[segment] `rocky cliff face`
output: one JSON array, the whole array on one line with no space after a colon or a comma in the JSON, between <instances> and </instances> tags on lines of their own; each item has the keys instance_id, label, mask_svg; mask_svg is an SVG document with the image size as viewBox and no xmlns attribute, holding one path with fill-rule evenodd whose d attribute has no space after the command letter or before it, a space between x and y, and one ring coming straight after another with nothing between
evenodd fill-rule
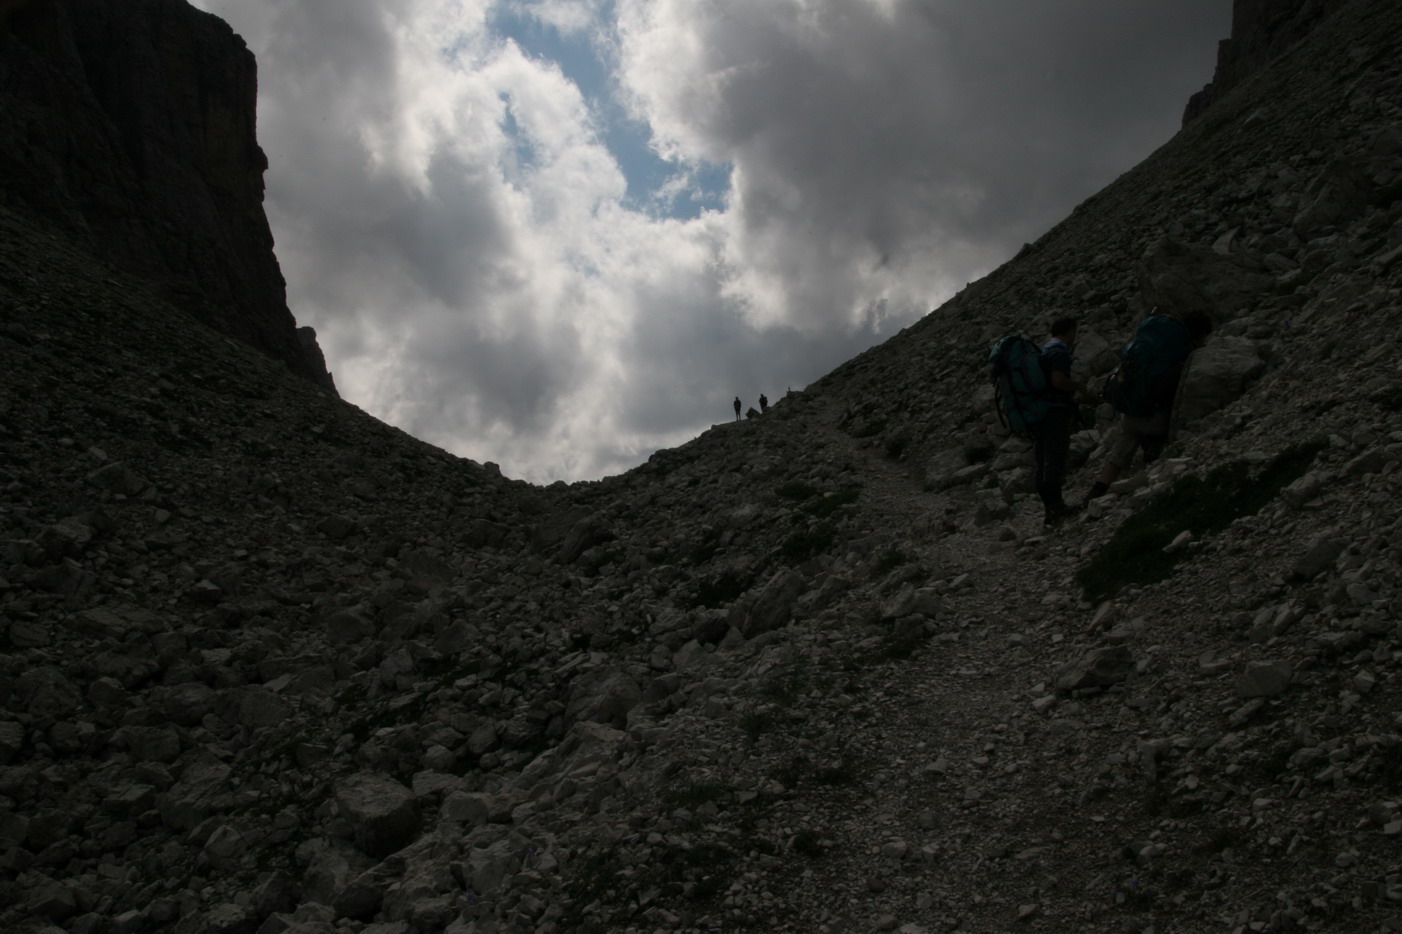
<instances>
[{"instance_id":1,"label":"rocky cliff face","mask_svg":"<svg viewBox=\"0 0 1402 934\"><path fill-rule=\"evenodd\" d=\"M0 199L78 238L99 256L157 283L173 304L209 325L285 362L293 371L334 392L332 381L319 354L306 352L286 303L285 288L262 205L265 158L255 138L256 68L252 54L222 21L179 0L36 0L0 15L0 105L7 125L0 137Z\"/></svg>"},{"instance_id":2,"label":"rocky cliff face","mask_svg":"<svg viewBox=\"0 0 1402 934\"><path fill-rule=\"evenodd\" d=\"M1210 83L1191 97L1185 109L1183 121L1185 125L1238 85L1308 35L1327 17L1351 0L1234 0L1232 34L1220 42L1215 72Z\"/></svg>"},{"instance_id":3,"label":"rocky cliff face","mask_svg":"<svg viewBox=\"0 0 1402 934\"><path fill-rule=\"evenodd\" d=\"M1402 387L1395 336L1402 302L1402 4L1356 0L1007 264L920 322L750 421L723 424L618 479L536 489L414 441L205 328L173 329L165 296L21 214L0 206L0 836L0 929L28 934L168 931L345 934L775 931L1389 932L1398 926L1402 759ZM1148 306L1211 309L1220 326L1191 364L1180 437L1157 465L1128 472L1083 518L1048 532L1027 486L1028 445L999 431L982 367L990 341L1011 330L1040 333L1052 309L1082 318L1079 368L1098 377ZM1076 433L1072 494L1085 490L1106 451L1105 424Z\"/></svg>"}]
</instances>

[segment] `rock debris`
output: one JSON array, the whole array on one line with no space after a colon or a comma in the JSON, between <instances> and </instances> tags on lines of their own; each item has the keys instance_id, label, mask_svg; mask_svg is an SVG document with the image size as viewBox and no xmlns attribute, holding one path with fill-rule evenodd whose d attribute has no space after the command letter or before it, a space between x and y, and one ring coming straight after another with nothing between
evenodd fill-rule
<instances>
[{"instance_id":1,"label":"rock debris","mask_svg":"<svg viewBox=\"0 0 1402 934\"><path fill-rule=\"evenodd\" d=\"M538 489L421 443L362 414L248 347L191 322L143 280L99 260L34 217L0 205L0 929L34 934L342 934L513 932L1382 932L1402 929L1402 626L1402 379L1396 339L1402 283L1402 6L1358 0L1339 8L1287 54L1223 94L1169 143L1002 267L911 328L749 421L726 423L618 478ZM1184 428L1162 461L1126 476L1079 518L1047 533L1027 487L1027 445L999 434L980 366L990 340L1011 330L1037 331L1053 306L1082 316L1085 375L1105 373L1139 313L1187 304L1212 309L1220 328L1188 374ZM1104 446L1103 422L1075 436L1072 492L1088 487Z\"/></svg>"}]
</instances>

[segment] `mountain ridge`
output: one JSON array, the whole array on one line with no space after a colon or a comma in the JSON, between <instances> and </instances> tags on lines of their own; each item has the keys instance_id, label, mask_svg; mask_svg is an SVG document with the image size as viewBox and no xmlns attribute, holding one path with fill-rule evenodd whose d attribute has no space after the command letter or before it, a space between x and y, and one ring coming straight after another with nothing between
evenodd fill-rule
<instances>
[{"instance_id":1,"label":"mountain ridge","mask_svg":"<svg viewBox=\"0 0 1402 934\"><path fill-rule=\"evenodd\" d=\"M298 329L286 303L286 290L263 207L265 156L255 137L257 69L252 53L223 21L180 0L146 0L133 4L93 0L45 0L13 6L0 20L0 100L10 127L0 142L0 192L7 203L61 227L113 264L161 284L170 300L200 321L284 361L295 372L334 393L334 385L310 328Z\"/></svg>"},{"instance_id":2,"label":"mountain ridge","mask_svg":"<svg viewBox=\"0 0 1402 934\"><path fill-rule=\"evenodd\" d=\"M1395 333L1402 288L1402 10L1386 0L1353 0L1202 113L1179 135L1009 262L930 315L751 420L721 425L617 478L537 488L419 442L294 377L283 365L206 328L170 329L176 310L151 282L95 259L65 231L0 205L0 492L0 926L16 930L409 934L535 931L1390 931L1398 923L1402 669L1399 379ZM1148 308L1209 307L1220 326L1191 367L1182 434L1159 464L1126 476L1080 520L1048 534L1028 488L1027 444L999 433L981 366L990 339L1070 310L1084 321L1078 366L1090 378L1114 364L1114 349ZM1094 428L1076 435L1072 495L1087 487L1106 438Z\"/></svg>"}]
</instances>

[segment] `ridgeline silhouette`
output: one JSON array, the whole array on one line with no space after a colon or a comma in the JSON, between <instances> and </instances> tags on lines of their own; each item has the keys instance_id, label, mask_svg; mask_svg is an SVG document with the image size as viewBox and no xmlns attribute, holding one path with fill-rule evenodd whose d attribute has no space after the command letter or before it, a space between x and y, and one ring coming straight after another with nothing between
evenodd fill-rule
<instances>
[{"instance_id":1,"label":"ridgeline silhouette","mask_svg":"<svg viewBox=\"0 0 1402 934\"><path fill-rule=\"evenodd\" d=\"M23 932L263 932L267 934L609 931L1393 931L1401 913L1402 666L1402 386L1397 337L1402 286L1402 6L1390 0L1294 4L1314 20L1254 57L1169 142L1007 263L916 324L752 419L725 423L617 478L539 489L412 439L326 393L290 350L267 255L240 254L263 276L203 281L203 261L179 267L159 226L165 197L128 203L126 169L109 179L60 140L108 139L95 160L150 150L167 104L105 130L92 109L45 109L64 87L34 88L12 63L70 60L61 37L113 3L59 0L11 10L0 32L8 117L0 218L0 930ZM1028 443L1001 433L982 366L992 340L1011 331L1041 334L1055 309L1079 318L1078 368L1096 384L1149 309L1209 311L1218 327L1185 376L1181 434L1151 469L1130 468L1088 512L1047 533L1031 486ZM171 0L143 0L129 28L158 28L163 49L190 28L244 62L233 34ZM1101 460L1104 423L1073 436L1068 490L1083 492ZM14 168L83 180L67 192L16 192ZM256 145L240 130L245 163L229 168L248 196L262 188ZM80 41L86 75L121 66L118 49ZM211 52L166 59L171 90L188 84ZM114 249L107 228L142 230L136 258ZM200 315L167 273L197 286L215 312ZM227 117L251 128L251 93ZM201 69L206 102L229 90ZM243 199L243 230L267 229Z\"/></svg>"}]
</instances>

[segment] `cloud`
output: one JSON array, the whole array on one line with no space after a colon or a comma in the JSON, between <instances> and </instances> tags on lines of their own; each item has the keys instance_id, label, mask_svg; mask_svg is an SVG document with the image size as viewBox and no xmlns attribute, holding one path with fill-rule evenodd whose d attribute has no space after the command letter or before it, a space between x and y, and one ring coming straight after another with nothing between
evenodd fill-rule
<instances>
[{"instance_id":1,"label":"cloud","mask_svg":"<svg viewBox=\"0 0 1402 934\"><path fill-rule=\"evenodd\" d=\"M730 400L799 387L917 317L1002 260L1173 133L1187 94L1208 79L1216 39L1227 31L1227 0L1074 0L1054 5L1028 0L711 0L407 0L390 6L359 0L199 0L234 25L260 58L260 138L270 157L268 208L295 315L316 327L346 398L430 442L536 481L588 478L622 470L730 415Z\"/></svg>"},{"instance_id":2,"label":"cloud","mask_svg":"<svg viewBox=\"0 0 1402 934\"><path fill-rule=\"evenodd\" d=\"M507 0L502 6L509 8L521 15L529 17L564 34L593 33L606 14L604 0Z\"/></svg>"},{"instance_id":3,"label":"cloud","mask_svg":"<svg viewBox=\"0 0 1402 934\"><path fill-rule=\"evenodd\" d=\"M732 292L750 305L757 319L830 327L870 313L874 297L885 298L901 314L1015 249L1167 137L1188 89L1202 82L1212 49L1208 40L1186 66L1154 48L1182 21L1201 22L1223 3L1124 4L1116 0L1081 0L1072 3L858 2L779 0L762 4L700 4L678 0L621 0L619 14L621 78L635 113L654 130L657 147L675 158L735 164L728 260L736 272ZM1151 93L1166 84L1173 89L1166 102Z\"/></svg>"}]
</instances>

